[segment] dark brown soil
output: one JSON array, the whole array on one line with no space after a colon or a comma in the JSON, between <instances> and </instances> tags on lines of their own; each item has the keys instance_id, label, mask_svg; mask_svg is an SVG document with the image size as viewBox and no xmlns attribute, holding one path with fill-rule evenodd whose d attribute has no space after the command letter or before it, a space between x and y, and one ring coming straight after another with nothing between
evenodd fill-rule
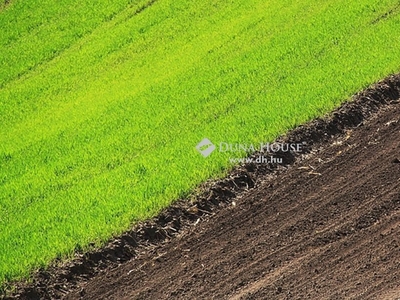
<instances>
[{"instance_id":1,"label":"dark brown soil","mask_svg":"<svg viewBox=\"0 0 400 300\"><path fill-rule=\"evenodd\" d=\"M143 224L110 243L107 247L78 257L76 261L36 273L33 284L21 284L12 298L31 299L65 298L70 299L337 299L400 299L400 106L399 101L400 75L391 77L358 95L329 116L299 127L280 140L290 142L307 142L307 151L301 155L284 155L285 166L265 165L243 165L232 171L229 177L219 182L206 182L194 199L180 201L153 220Z\"/></svg>"}]
</instances>

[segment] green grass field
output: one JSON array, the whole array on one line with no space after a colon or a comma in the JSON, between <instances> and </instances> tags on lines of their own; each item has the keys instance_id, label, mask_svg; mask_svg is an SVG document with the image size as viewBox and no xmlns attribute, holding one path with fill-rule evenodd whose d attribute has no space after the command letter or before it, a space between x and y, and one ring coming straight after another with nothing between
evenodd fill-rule
<instances>
[{"instance_id":1,"label":"green grass field","mask_svg":"<svg viewBox=\"0 0 400 300\"><path fill-rule=\"evenodd\" d=\"M291 128L333 109L359 90L391 73L400 72L400 9L398 0L320 1L205 0L200 2L183 0L160 0L152 1L130 0L98 1L94 4L72 0L55 1L12 0L0 7L0 283L28 276L33 269L44 266L54 259L71 255L75 249L85 249L91 241L99 245L108 238L126 230L136 221L152 216L178 198L186 195L205 179L222 176L229 168L229 154L215 153L204 159L194 147L206 136L212 141L251 143L270 141Z\"/></svg>"}]
</instances>

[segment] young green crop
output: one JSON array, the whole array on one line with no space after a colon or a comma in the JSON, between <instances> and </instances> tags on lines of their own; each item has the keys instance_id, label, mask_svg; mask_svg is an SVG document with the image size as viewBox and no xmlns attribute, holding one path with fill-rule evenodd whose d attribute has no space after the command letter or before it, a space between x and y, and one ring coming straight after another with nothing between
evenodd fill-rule
<instances>
[{"instance_id":1,"label":"young green crop","mask_svg":"<svg viewBox=\"0 0 400 300\"><path fill-rule=\"evenodd\" d=\"M49 0L42 2L26 0L13 1L0 11L0 222L0 282L27 276L32 269L45 265L57 257L64 257L94 242L99 245L113 235L120 234L136 221L152 216L178 198L186 195L207 178L223 176L229 168L229 153L214 153L205 159L194 148L205 136L214 142L253 143L270 141L289 129L331 110L354 93L381 78L400 69L400 37L397 33L400 28L397 1L364 0L353 3L346 1L262 1L258 0L204 1L163 0L153 1L99 1L93 4L65 0L60 2Z\"/></svg>"}]
</instances>

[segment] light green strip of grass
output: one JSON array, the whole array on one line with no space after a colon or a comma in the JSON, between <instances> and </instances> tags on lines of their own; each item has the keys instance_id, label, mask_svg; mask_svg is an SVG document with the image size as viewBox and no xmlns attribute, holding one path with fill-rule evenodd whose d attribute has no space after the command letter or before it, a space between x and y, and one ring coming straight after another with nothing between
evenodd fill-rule
<instances>
[{"instance_id":1,"label":"light green strip of grass","mask_svg":"<svg viewBox=\"0 0 400 300\"><path fill-rule=\"evenodd\" d=\"M0 121L0 282L26 276L33 269L47 264L56 257L64 257L92 242L100 244L112 235L121 233L136 221L152 216L175 199L186 195L206 178L223 176L230 167L228 158L233 154L214 153L205 160L193 147L206 136L215 142L254 143L270 141L286 131L337 106L351 95L375 81L400 69L399 15L395 13L379 18L397 6L397 1L324 1L320 3L309 1L204 1L200 2L160 0L138 13L147 2L118 1L109 7L107 1L100 1L96 6L70 1L39 3L19 0L0 12L0 28L7 28L0 34ZM18 15L21 21L11 23ZM60 27L66 27L67 35Z\"/></svg>"}]
</instances>

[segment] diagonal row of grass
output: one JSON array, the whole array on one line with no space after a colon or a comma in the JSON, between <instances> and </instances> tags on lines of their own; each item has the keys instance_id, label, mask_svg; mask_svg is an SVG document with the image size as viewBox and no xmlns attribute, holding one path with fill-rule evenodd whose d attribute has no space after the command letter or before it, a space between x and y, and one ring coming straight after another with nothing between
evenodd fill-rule
<instances>
[{"instance_id":1,"label":"diagonal row of grass","mask_svg":"<svg viewBox=\"0 0 400 300\"><path fill-rule=\"evenodd\" d=\"M385 14L397 6L397 1L325 1L319 4L311 1L206 0L202 2L162 0L154 1L98 1L96 5L67 0L59 2L49 0L40 3L30 0L13 2L0 12L0 27L5 29L0 35L0 194L0 282L27 276L32 269L47 264L56 257L64 257L94 241L99 245L106 239L127 229L135 221L152 216L172 201L189 193L196 185L210 177L222 176L229 167L229 153L214 153L205 160L193 147L206 136L213 141L249 143L270 141L287 130L330 110L360 89L392 72L399 71L400 17L395 13Z\"/></svg>"}]
</instances>

